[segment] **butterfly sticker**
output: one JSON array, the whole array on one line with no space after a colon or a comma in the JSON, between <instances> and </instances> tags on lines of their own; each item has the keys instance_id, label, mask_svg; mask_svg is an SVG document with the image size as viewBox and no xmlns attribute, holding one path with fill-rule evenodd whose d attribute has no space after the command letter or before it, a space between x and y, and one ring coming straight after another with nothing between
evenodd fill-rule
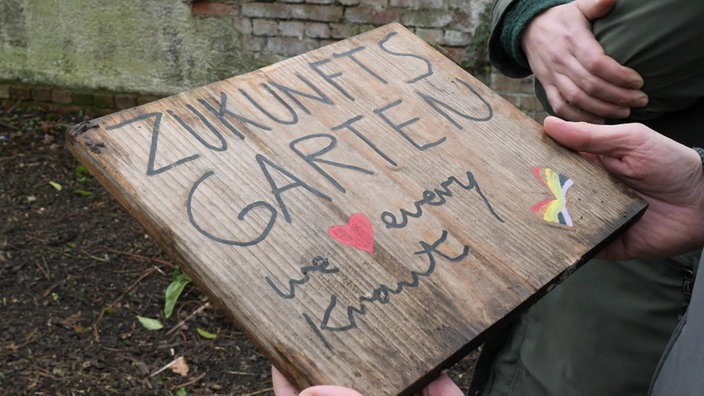
<instances>
[{"instance_id":1,"label":"butterfly sticker","mask_svg":"<svg viewBox=\"0 0 704 396\"><path fill-rule=\"evenodd\" d=\"M534 212L540 213L545 221L573 227L573 223L566 206L566 195L569 188L574 184L572 179L549 168L534 167L532 172L551 193L553 197L540 202L535 205L530 209Z\"/></svg>"}]
</instances>

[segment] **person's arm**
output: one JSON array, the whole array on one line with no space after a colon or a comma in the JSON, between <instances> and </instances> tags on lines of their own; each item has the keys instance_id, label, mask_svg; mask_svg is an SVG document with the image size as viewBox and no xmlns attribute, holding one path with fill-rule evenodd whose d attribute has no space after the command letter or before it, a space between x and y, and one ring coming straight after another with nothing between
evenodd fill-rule
<instances>
[{"instance_id":1,"label":"person's arm","mask_svg":"<svg viewBox=\"0 0 704 396\"><path fill-rule=\"evenodd\" d=\"M554 7L535 17L528 25L520 38L521 46L531 69L541 84L551 108L555 114L570 120L602 123L607 119L620 119L628 117L631 113L631 109L645 106L648 102L648 97L640 90L644 82L640 75L633 69L622 65L606 54L592 32L591 22L609 13L616 0L577 0L566 4Z\"/></svg>"},{"instance_id":2,"label":"person's arm","mask_svg":"<svg viewBox=\"0 0 704 396\"><path fill-rule=\"evenodd\" d=\"M544 123L545 132L558 142L567 147L583 153L589 158L643 197L649 205L643 217L628 230L604 249L600 256L609 259L622 260L636 258L659 258L687 252L704 246L704 169L701 156L696 151L662 135L641 124L599 125L584 123L567 122L554 117L548 117Z\"/></svg>"},{"instance_id":3,"label":"person's arm","mask_svg":"<svg viewBox=\"0 0 704 396\"><path fill-rule=\"evenodd\" d=\"M552 7L570 2L571 0L495 0L492 5L491 20L491 29L488 44L488 54L490 62L494 68L508 77L517 78L529 76L532 72L521 47L520 38L529 22L539 14Z\"/></svg>"},{"instance_id":4,"label":"person's arm","mask_svg":"<svg viewBox=\"0 0 704 396\"><path fill-rule=\"evenodd\" d=\"M615 0L496 0L492 15L492 30L489 42L489 57L493 66L508 77L521 77L534 73L545 92L549 111L562 117L578 121L603 122L607 118L623 118L629 116L631 107L643 107L647 102L647 97L640 89L644 81L633 69L622 66L612 58L606 55L591 30L591 21L600 18L609 12Z\"/></svg>"},{"instance_id":5,"label":"person's arm","mask_svg":"<svg viewBox=\"0 0 704 396\"><path fill-rule=\"evenodd\" d=\"M338 386L316 386L305 389L299 393L296 390L274 366L272 366L272 379L275 396L363 396L358 392L351 389ZM421 394L423 396L465 396L462 391L444 372L440 377L424 388Z\"/></svg>"}]
</instances>

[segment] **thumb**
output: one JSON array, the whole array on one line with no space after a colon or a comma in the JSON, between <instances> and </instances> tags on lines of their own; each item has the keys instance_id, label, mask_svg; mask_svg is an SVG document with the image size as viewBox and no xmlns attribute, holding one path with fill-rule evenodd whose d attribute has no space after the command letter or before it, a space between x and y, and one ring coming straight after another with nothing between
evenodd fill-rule
<instances>
[{"instance_id":1,"label":"thumb","mask_svg":"<svg viewBox=\"0 0 704 396\"><path fill-rule=\"evenodd\" d=\"M590 21L604 16L609 12L610 12L614 5L616 0L576 0L576 5L582 14Z\"/></svg>"},{"instance_id":2,"label":"thumb","mask_svg":"<svg viewBox=\"0 0 704 396\"><path fill-rule=\"evenodd\" d=\"M427 386L422 392L422 396L464 396L464 392L459 388L447 374L443 373L440 377Z\"/></svg>"},{"instance_id":3,"label":"thumb","mask_svg":"<svg viewBox=\"0 0 704 396\"><path fill-rule=\"evenodd\" d=\"M600 154L618 157L637 146L642 136L638 135L631 124L611 125L600 125L581 122L569 122L549 115L544 121L544 131L557 142L573 150L585 153L596 154Z\"/></svg>"},{"instance_id":4,"label":"thumb","mask_svg":"<svg viewBox=\"0 0 704 396\"><path fill-rule=\"evenodd\" d=\"M307 388L301 392L298 396L362 396L360 393L351 389L338 386L324 385Z\"/></svg>"}]
</instances>

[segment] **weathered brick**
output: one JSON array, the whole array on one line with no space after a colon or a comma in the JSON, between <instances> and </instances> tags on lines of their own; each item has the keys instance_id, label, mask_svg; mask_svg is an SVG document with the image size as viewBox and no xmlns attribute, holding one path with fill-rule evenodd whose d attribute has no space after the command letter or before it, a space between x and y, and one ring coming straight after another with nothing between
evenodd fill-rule
<instances>
[{"instance_id":1,"label":"weathered brick","mask_svg":"<svg viewBox=\"0 0 704 396\"><path fill-rule=\"evenodd\" d=\"M502 97L516 107L518 107L519 102L519 98L517 96L509 94L501 94Z\"/></svg>"},{"instance_id":2,"label":"weathered brick","mask_svg":"<svg viewBox=\"0 0 704 396\"><path fill-rule=\"evenodd\" d=\"M253 19L252 22L252 34L256 36L276 36L278 29L278 24L275 20L263 19Z\"/></svg>"},{"instance_id":3,"label":"weathered brick","mask_svg":"<svg viewBox=\"0 0 704 396\"><path fill-rule=\"evenodd\" d=\"M317 48L318 48L332 44L337 42L339 40L319 40Z\"/></svg>"},{"instance_id":4,"label":"weathered brick","mask_svg":"<svg viewBox=\"0 0 704 396\"><path fill-rule=\"evenodd\" d=\"M417 8L418 0L389 0L389 6L393 7L408 8Z\"/></svg>"},{"instance_id":5,"label":"weathered brick","mask_svg":"<svg viewBox=\"0 0 704 396\"><path fill-rule=\"evenodd\" d=\"M446 26L453 21L453 13L445 11L423 10L416 11L409 11L403 14L401 21L401 23L407 26L431 28L429 27L441 28Z\"/></svg>"},{"instance_id":6,"label":"weathered brick","mask_svg":"<svg viewBox=\"0 0 704 396\"><path fill-rule=\"evenodd\" d=\"M193 1L191 10L193 15L204 16L216 16L239 15L239 9L236 3L224 1L223 2L213 1Z\"/></svg>"},{"instance_id":7,"label":"weathered brick","mask_svg":"<svg viewBox=\"0 0 704 396\"><path fill-rule=\"evenodd\" d=\"M455 30L445 30L443 40L444 44L450 46L464 46L468 45L471 41L472 36L468 33Z\"/></svg>"},{"instance_id":8,"label":"weathered brick","mask_svg":"<svg viewBox=\"0 0 704 396\"><path fill-rule=\"evenodd\" d=\"M267 39L262 37L255 37L251 36L243 39L242 42L242 46L244 50L254 53L255 57L257 55L266 48Z\"/></svg>"},{"instance_id":9,"label":"weathered brick","mask_svg":"<svg viewBox=\"0 0 704 396\"><path fill-rule=\"evenodd\" d=\"M233 23L235 27L240 33L245 34L252 34L252 20L248 18L243 18L239 17L234 19Z\"/></svg>"},{"instance_id":10,"label":"weathered brick","mask_svg":"<svg viewBox=\"0 0 704 396\"><path fill-rule=\"evenodd\" d=\"M307 4L303 5L293 5L291 8L291 18L322 22L336 22L341 20L343 16L343 8L338 6L310 5Z\"/></svg>"},{"instance_id":11,"label":"weathered brick","mask_svg":"<svg viewBox=\"0 0 704 396\"><path fill-rule=\"evenodd\" d=\"M255 2L253 3L243 3L241 9L241 15L253 18L267 18L288 19L291 15L290 5L282 3L263 3Z\"/></svg>"},{"instance_id":12,"label":"weathered brick","mask_svg":"<svg viewBox=\"0 0 704 396\"><path fill-rule=\"evenodd\" d=\"M317 48L317 43L315 40L305 39L301 40L293 38L285 38L273 37L267 40L267 51L273 54L281 55L287 57L295 56Z\"/></svg>"},{"instance_id":13,"label":"weathered brick","mask_svg":"<svg viewBox=\"0 0 704 396\"><path fill-rule=\"evenodd\" d=\"M278 35L284 37L293 37L302 38L304 35L305 26L303 22L297 21L280 21L278 24Z\"/></svg>"},{"instance_id":14,"label":"weathered brick","mask_svg":"<svg viewBox=\"0 0 704 396\"><path fill-rule=\"evenodd\" d=\"M31 87L24 85L18 84L14 84L9 87L10 98L14 99L18 99L26 100L31 99Z\"/></svg>"},{"instance_id":15,"label":"weathered brick","mask_svg":"<svg viewBox=\"0 0 704 396\"><path fill-rule=\"evenodd\" d=\"M355 36L366 31L373 29L376 26L369 24L331 24L331 37L337 39L343 39Z\"/></svg>"},{"instance_id":16,"label":"weathered brick","mask_svg":"<svg viewBox=\"0 0 704 396\"><path fill-rule=\"evenodd\" d=\"M321 4L321 5L325 4L325 5L334 3L333 2L333 0L305 0L305 3L316 4Z\"/></svg>"},{"instance_id":17,"label":"weathered brick","mask_svg":"<svg viewBox=\"0 0 704 396\"><path fill-rule=\"evenodd\" d=\"M418 7L421 9L441 9L445 7L445 1L443 0L419 0Z\"/></svg>"},{"instance_id":18,"label":"weathered brick","mask_svg":"<svg viewBox=\"0 0 704 396\"><path fill-rule=\"evenodd\" d=\"M93 102L94 106L100 108L108 108L112 109L116 108L114 100L114 94L105 92L94 93Z\"/></svg>"},{"instance_id":19,"label":"weathered brick","mask_svg":"<svg viewBox=\"0 0 704 396\"><path fill-rule=\"evenodd\" d=\"M507 77L497 73L492 73L491 78L491 85L497 92L514 93L533 93L533 81L532 77L528 77L516 79Z\"/></svg>"},{"instance_id":20,"label":"weathered brick","mask_svg":"<svg viewBox=\"0 0 704 396\"><path fill-rule=\"evenodd\" d=\"M384 7L388 5L388 0L360 0L359 4L363 6L365 6L374 7L378 9L382 7Z\"/></svg>"},{"instance_id":21,"label":"weathered brick","mask_svg":"<svg viewBox=\"0 0 704 396\"><path fill-rule=\"evenodd\" d=\"M467 52L466 47L442 47L441 52L455 63L460 64L465 61L467 56Z\"/></svg>"},{"instance_id":22,"label":"weathered brick","mask_svg":"<svg viewBox=\"0 0 704 396\"><path fill-rule=\"evenodd\" d=\"M49 103L42 106L44 108L49 112L62 114L77 113L83 109L79 106L67 104Z\"/></svg>"},{"instance_id":23,"label":"weathered brick","mask_svg":"<svg viewBox=\"0 0 704 396\"><path fill-rule=\"evenodd\" d=\"M10 97L10 86L7 84L0 84L0 99L9 99Z\"/></svg>"},{"instance_id":24,"label":"weathered brick","mask_svg":"<svg viewBox=\"0 0 704 396\"><path fill-rule=\"evenodd\" d=\"M338 21L342 16L343 12L343 8L338 6L332 6L308 4L263 3L243 3L241 11L243 16L258 18L291 19L311 20L322 22L331 22Z\"/></svg>"},{"instance_id":25,"label":"weathered brick","mask_svg":"<svg viewBox=\"0 0 704 396\"><path fill-rule=\"evenodd\" d=\"M137 95L131 94L115 94L115 104L117 108L122 109L130 108L136 106L137 102Z\"/></svg>"},{"instance_id":26,"label":"weathered brick","mask_svg":"<svg viewBox=\"0 0 704 396\"><path fill-rule=\"evenodd\" d=\"M51 93L52 89L49 87L32 87L31 92L32 100L38 102L49 102L52 100Z\"/></svg>"},{"instance_id":27,"label":"weathered brick","mask_svg":"<svg viewBox=\"0 0 704 396\"><path fill-rule=\"evenodd\" d=\"M337 0L337 3L341 4L344 6L354 6L359 4L360 2L360 0Z\"/></svg>"},{"instance_id":28,"label":"weathered brick","mask_svg":"<svg viewBox=\"0 0 704 396\"><path fill-rule=\"evenodd\" d=\"M307 23L305 26L305 36L312 38L322 38L326 39L331 37L331 33L329 25L324 23Z\"/></svg>"},{"instance_id":29,"label":"weathered brick","mask_svg":"<svg viewBox=\"0 0 704 396\"><path fill-rule=\"evenodd\" d=\"M442 29L427 29L419 28L415 30L415 34L422 39L427 42L431 44L443 44L443 39L444 35Z\"/></svg>"},{"instance_id":30,"label":"weathered brick","mask_svg":"<svg viewBox=\"0 0 704 396\"><path fill-rule=\"evenodd\" d=\"M445 0L447 5L451 8L460 10L468 13L472 11L474 7L478 5L475 1L459 0ZM488 0L483 0L484 5L479 6L479 10L487 4Z\"/></svg>"},{"instance_id":31,"label":"weathered brick","mask_svg":"<svg viewBox=\"0 0 704 396\"><path fill-rule=\"evenodd\" d=\"M545 110L542 104L538 98L534 95L526 95L524 96L520 96L519 108L525 111L538 112Z\"/></svg>"},{"instance_id":32,"label":"weathered brick","mask_svg":"<svg viewBox=\"0 0 704 396\"><path fill-rule=\"evenodd\" d=\"M93 99L94 93L90 91L78 90L74 90L72 94L72 103L76 105L83 106L92 106L94 102Z\"/></svg>"},{"instance_id":33,"label":"weathered brick","mask_svg":"<svg viewBox=\"0 0 704 396\"><path fill-rule=\"evenodd\" d=\"M52 102L59 104L68 104L72 103L72 91L68 89L53 89L52 92Z\"/></svg>"},{"instance_id":34,"label":"weathered brick","mask_svg":"<svg viewBox=\"0 0 704 396\"><path fill-rule=\"evenodd\" d=\"M345 10L345 21L353 23L365 23L377 25L381 25L396 21L397 21L399 17L398 10L391 8L379 9L364 7L355 7L353 8L349 8Z\"/></svg>"},{"instance_id":35,"label":"weathered brick","mask_svg":"<svg viewBox=\"0 0 704 396\"><path fill-rule=\"evenodd\" d=\"M159 95L155 95L143 94L138 96L136 101L137 105L141 105L155 101L160 99L164 96Z\"/></svg>"},{"instance_id":36,"label":"weathered brick","mask_svg":"<svg viewBox=\"0 0 704 396\"><path fill-rule=\"evenodd\" d=\"M445 28L462 32L466 32L473 33L478 24L472 22L472 16L461 12L454 11L453 14L453 18L452 22L448 24Z\"/></svg>"},{"instance_id":37,"label":"weathered brick","mask_svg":"<svg viewBox=\"0 0 704 396\"><path fill-rule=\"evenodd\" d=\"M283 2L286 3L303 3L304 1L304 0L278 0ZM307 1L305 1L305 2L309 2Z\"/></svg>"}]
</instances>

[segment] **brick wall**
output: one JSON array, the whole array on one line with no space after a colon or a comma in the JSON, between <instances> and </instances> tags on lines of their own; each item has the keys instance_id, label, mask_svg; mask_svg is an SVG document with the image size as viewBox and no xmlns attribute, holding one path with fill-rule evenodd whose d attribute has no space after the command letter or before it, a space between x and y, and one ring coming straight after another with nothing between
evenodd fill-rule
<instances>
[{"instance_id":1,"label":"brick wall","mask_svg":"<svg viewBox=\"0 0 704 396\"><path fill-rule=\"evenodd\" d=\"M65 113L73 113L82 112L91 116L99 116L109 114L124 109L147 103L163 96L157 95L128 92L124 93L100 90L88 90L77 88L30 85L18 82L8 81L0 81L0 104L7 106L40 107L52 112Z\"/></svg>"},{"instance_id":2,"label":"brick wall","mask_svg":"<svg viewBox=\"0 0 704 396\"><path fill-rule=\"evenodd\" d=\"M537 121L541 123L547 115L547 113L534 93L534 76L517 79L509 78L493 70L490 76L489 86L507 100Z\"/></svg>"},{"instance_id":3,"label":"brick wall","mask_svg":"<svg viewBox=\"0 0 704 396\"><path fill-rule=\"evenodd\" d=\"M237 1L193 0L191 4L193 16L204 18L232 18L238 30L242 33L244 46L256 57L271 58L276 61L303 53L338 40L347 38L378 26L393 22L399 22L419 36L445 53L448 57L461 64L470 61L473 55L470 47L475 29L482 22L481 17L489 1L485 0L294 0L272 1Z\"/></svg>"},{"instance_id":4,"label":"brick wall","mask_svg":"<svg viewBox=\"0 0 704 396\"><path fill-rule=\"evenodd\" d=\"M540 122L546 115L533 93L533 78L510 79L496 73L487 74L486 46L490 0L272 0L268 1L208 0L191 0L188 4L192 19L206 23L215 19L220 24L232 24L241 35L239 42L249 56L262 60L260 66L294 56L391 22L399 22L485 82L505 98ZM39 105L51 111L82 111L88 114L100 115L141 104L157 99L158 95L130 92L116 92L108 90L89 90L79 87L55 87L44 84L40 86L14 81L0 81L0 101L11 105L26 104Z\"/></svg>"}]
</instances>

